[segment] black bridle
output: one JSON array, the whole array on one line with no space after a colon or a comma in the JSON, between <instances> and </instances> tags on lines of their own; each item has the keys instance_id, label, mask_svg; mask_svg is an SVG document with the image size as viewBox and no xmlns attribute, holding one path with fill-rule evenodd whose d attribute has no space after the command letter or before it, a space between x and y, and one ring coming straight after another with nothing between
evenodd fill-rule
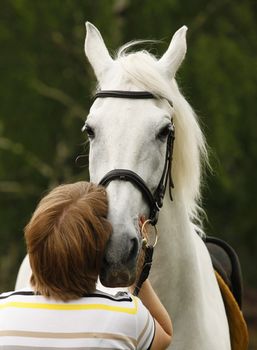
<instances>
[{"instance_id":1,"label":"black bridle","mask_svg":"<svg viewBox=\"0 0 257 350\"><path fill-rule=\"evenodd\" d=\"M141 192L144 198L147 202L149 206L150 210L149 219L152 225L156 224L158 220L158 214L160 209L163 205L163 200L168 182L169 182L169 194L171 201L172 199L171 188L174 188L173 182L171 176L171 166L172 160L173 146L175 135L174 123L170 131L167 138L165 161L164 167L161 178L158 185L153 194L152 194L144 180L138 175L134 172L130 170L124 169L115 169L108 172L101 180L99 184L106 187L110 182L115 180L128 181L134 184ZM105 98L109 97L114 98L139 99L153 99L157 97L151 93L146 91L131 91L109 90L103 90L96 93L94 97L94 100L98 98Z\"/></svg>"}]
</instances>

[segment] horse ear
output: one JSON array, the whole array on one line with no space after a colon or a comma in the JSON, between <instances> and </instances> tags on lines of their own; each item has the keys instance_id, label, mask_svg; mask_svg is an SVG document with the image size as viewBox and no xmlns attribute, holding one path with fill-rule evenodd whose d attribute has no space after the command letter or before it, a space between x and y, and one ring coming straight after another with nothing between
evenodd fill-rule
<instances>
[{"instance_id":1,"label":"horse ear","mask_svg":"<svg viewBox=\"0 0 257 350\"><path fill-rule=\"evenodd\" d=\"M87 30L85 42L85 53L95 73L97 80L100 82L103 75L110 67L113 61L107 49L103 39L100 33L96 27L92 24L90 22L86 22L86 30Z\"/></svg>"},{"instance_id":2,"label":"horse ear","mask_svg":"<svg viewBox=\"0 0 257 350\"><path fill-rule=\"evenodd\" d=\"M162 70L165 70L165 73L169 74L170 78L174 78L175 75L185 56L187 48L186 39L187 26L183 26L174 34L167 50L158 62L158 66L160 66Z\"/></svg>"}]
</instances>

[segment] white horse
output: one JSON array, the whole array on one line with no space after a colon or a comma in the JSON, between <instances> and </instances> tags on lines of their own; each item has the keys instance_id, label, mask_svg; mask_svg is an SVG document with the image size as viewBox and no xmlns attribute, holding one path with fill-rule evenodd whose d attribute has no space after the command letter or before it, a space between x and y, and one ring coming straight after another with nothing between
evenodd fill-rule
<instances>
[{"instance_id":1,"label":"white horse","mask_svg":"<svg viewBox=\"0 0 257 350\"><path fill-rule=\"evenodd\" d=\"M175 187L172 191L173 201L170 200L169 194L165 192L164 205L160 212L158 223L160 238L155 250L151 278L154 287L173 320L174 336L170 350L226 350L231 349L228 324L222 299L207 249L201 238L202 231L199 227L201 164L207 157L204 138L197 122L195 114L180 92L175 81L175 75L186 53L186 26L182 27L175 33L167 50L159 60L144 50L128 54L126 50L131 44L121 48L116 58L112 59L98 30L88 22L85 46L86 55L94 70L101 90L146 91L150 92L157 98L153 99L99 98L93 102L85 127L90 139L90 147L89 164L91 181L98 183L106 173L114 169L128 169L139 175L153 193L159 182L164 168L167 136L173 119L175 126L175 139L172 168L172 175ZM134 279L136 262L140 248L139 217L149 216L149 208L141 192L129 181L112 181L107 187L109 202L109 217L113 226L113 234L106 253L105 281L109 284L124 285ZM16 287L19 288L27 284L30 274L28 259L26 259L20 272Z\"/></svg>"}]
</instances>

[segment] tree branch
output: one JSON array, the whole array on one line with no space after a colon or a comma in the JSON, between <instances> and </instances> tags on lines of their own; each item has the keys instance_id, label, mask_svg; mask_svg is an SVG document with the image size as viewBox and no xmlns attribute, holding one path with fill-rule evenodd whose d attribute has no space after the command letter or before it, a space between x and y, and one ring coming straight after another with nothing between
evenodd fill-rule
<instances>
[{"instance_id":1,"label":"tree branch","mask_svg":"<svg viewBox=\"0 0 257 350\"><path fill-rule=\"evenodd\" d=\"M83 119L82 117L85 113L85 108L84 108L80 105L72 98L68 95L62 91L56 88L51 87L42 82L38 80L34 80L32 84L33 88L41 95L56 101L60 103L71 110L70 116L74 116Z\"/></svg>"}]
</instances>

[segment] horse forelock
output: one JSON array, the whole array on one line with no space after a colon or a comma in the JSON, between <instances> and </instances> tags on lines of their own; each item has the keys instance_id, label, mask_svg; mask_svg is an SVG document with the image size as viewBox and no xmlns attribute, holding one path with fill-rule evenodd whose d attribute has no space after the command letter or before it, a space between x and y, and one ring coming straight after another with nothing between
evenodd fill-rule
<instances>
[{"instance_id":1,"label":"horse forelock","mask_svg":"<svg viewBox=\"0 0 257 350\"><path fill-rule=\"evenodd\" d=\"M174 190L174 196L178 196L183 199L190 219L194 224L196 229L201 233L201 219L204 212L201 206L201 190L203 165L208 164L208 157L205 138L200 128L197 117L192 108L183 96L179 89L175 79L170 80L158 66L158 59L153 55L145 50L133 52L127 52L139 42L134 41L127 44L120 48L117 54L111 74L111 88L125 89L124 82L128 84L128 90L130 84L140 90L146 90L158 97L164 98L172 104L174 109L174 119L176 136L173 155L172 174L175 186ZM110 79L108 85L110 84Z\"/></svg>"}]
</instances>

